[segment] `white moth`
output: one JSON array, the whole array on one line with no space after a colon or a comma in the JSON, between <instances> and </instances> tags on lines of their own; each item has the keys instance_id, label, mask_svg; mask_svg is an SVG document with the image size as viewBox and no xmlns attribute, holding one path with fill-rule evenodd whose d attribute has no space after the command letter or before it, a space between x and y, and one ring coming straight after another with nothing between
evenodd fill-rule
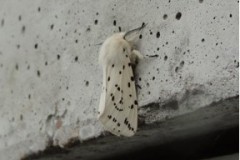
<instances>
[{"instance_id":1,"label":"white moth","mask_svg":"<svg viewBox=\"0 0 240 160\"><path fill-rule=\"evenodd\" d=\"M103 68L103 89L101 95L98 116L98 118L104 126L106 130L110 131L113 134L119 136L132 136L136 133L137 129L138 111L138 105L135 84L133 75L132 64L134 64L137 58L142 59L143 57L138 50L133 49L133 43L139 35L141 30L145 27L145 23L142 26L138 28L125 33L117 33L108 38L102 45L100 50L99 61Z\"/></svg>"}]
</instances>

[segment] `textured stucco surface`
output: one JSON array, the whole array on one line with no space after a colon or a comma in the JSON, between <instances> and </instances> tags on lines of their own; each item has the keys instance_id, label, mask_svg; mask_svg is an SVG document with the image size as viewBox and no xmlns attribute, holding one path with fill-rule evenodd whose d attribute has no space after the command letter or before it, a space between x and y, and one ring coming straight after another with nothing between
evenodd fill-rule
<instances>
[{"instance_id":1,"label":"textured stucco surface","mask_svg":"<svg viewBox=\"0 0 240 160\"><path fill-rule=\"evenodd\" d=\"M0 5L0 124L0 159L18 159L29 153L44 149L49 144L64 146L72 138L84 140L100 135L103 130L101 125L96 120L96 110L98 106L101 88L102 72L98 62L99 43L103 42L106 38L115 32L129 30L140 26L143 22L148 23L139 40L138 46L143 55L159 55L154 58L146 58L140 62L136 69L136 81L138 85L138 95L140 107L140 114L144 116L147 123L167 118L195 110L217 100L233 96L238 94L238 69L239 65L238 54L238 1L212 0L194 0L176 1L140 0L126 1L103 0L43 1L11 0L7 1L1 0Z\"/></svg>"}]
</instances>

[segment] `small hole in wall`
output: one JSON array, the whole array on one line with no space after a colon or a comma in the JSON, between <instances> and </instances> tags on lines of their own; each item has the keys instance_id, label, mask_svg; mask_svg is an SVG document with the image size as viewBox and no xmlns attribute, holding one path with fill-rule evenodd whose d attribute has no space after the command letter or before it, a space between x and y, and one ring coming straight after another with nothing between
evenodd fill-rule
<instances>
[{"instance_id":1,"label":"small hole in wall","mask_svg":"<svg viewBox=\"0 0 240 160\"><path fill-rule=\"evenodd\" d=\"M75 57L75 62L79 61L78 60L78 56Z\"/></svg>"},{"instance_id":2,"label":"small hole in wall","mask_svg":"<svg viewBox=\"0 0 240 160\"><path fill-rule=\"evenodd\" d=\"M53 30L54 26L54 24L51 24L50 29Z\"/></svg>"},{"instance_id":3,"label":"small hole in wall","mask_svg":"<svg viewBox=\"0 0 240 160\"><path fill-rule=\"evenodd\" d=\"M116 26L116 20L114 20L113 23L114 26Z\"/></svg>"},{"instance_id":4,"label":"small hole in wall","mask_svg":"<svg viewBox=\"0 0 240 160\"><path fill-rule=\"evenodd\" d=\"M78 39L77 40L76 38L75 43L78 43Z\"/></svg>"},{"instance_id":5,"label":"small hole in wall","mask_svg":"<svg viewBox=\"0 0 240 160\"><path fill-rule=\"evenodd\" d=\"M164 56L164 57L165 62L168 58L168 56Z\"/></svg>"},{"instance_id":6,"label":"small hole in wall","mask_svg":"<svg viewBox=\"0 0 240 160\"><path fill-rule=\"evenodd\" d=\"M166 15L168 14L164 14L163 17L164 20L166 20L168 16Z\"/></svg>"},{"instance_id":7,"label":"small hole in wall","mask_svg":"<svg viewBox=\"0 0 240 160\"><path fill-rule=\"evenodd\" d=\"M1 21L1 25L3 28L5 20L3 18Z\"/></svg>"},{"instance_id":8,"label":"small hole in wall","mask_svg":"<svg viewBox=\"0 0 240 160\"><path fill-rule=\"evenodd\" d=\"M183 61L181 61L180 66L183 67L185 62Z\"/></svg>"},{"instance_id":9,"label":"small hole in wall","mask_svg":"<svg viewBox=\"0 0 240 160\"><path fill-rule=\"evenodd\" d=\"M19 68L18 64L16 64L15 67L16 70L20 69Z\"/></svg>"},{"instance_id":10,"label":"small hole in wall","mask_svg":"<svg viewBox=\"0 0 240 160\"><path fill-rule=\"evenodd\" d=\"M21 113L20 118L20 120L23 120L23 115Z\"/></svg>"},{"instance_id":11,"label":"small hole in wall","mask_svg":"<svg viewBox=\"0 0 240 160\"><path fill-rule=\"evenodd\" d=\"M199 0L199 3L202 3L203 1L204 0Z\"/></svg>"},{"instance_id":12,"label":"small hole in wall","mask_svg":"<svg viewBox=\"0 0 240 160\"><path fill-rule=\"evenodd\" d=\"M23 25L21 29L21 32L22 34L25 33L26 27Z\"/></svg>"},{"instance_id":13,"label":"small hole in wall","mask_svg":"<svg viewBox=\"0 0 240 160\"><path fill-rule=\"evenodd\" d=\"M153 75L152 80L155 80L155 77Z\"/></svg>"},{"instance_id":14,"label":"small hole in wall","mask_svg":"<svg viewBox=\"0 0 240 160\"><path fill-rule=\"evenodd\" d=\"M232 18L232 14L230 14L229 17Z\"/></svg>"},{"instance_id":15,"label":"small hole in wall","mask_svg":"<svg viewBox=\"0 0 240 160\"><path fill-rule=\"evenodd\" d=\"M60 59L60 55L58 53L57 57L58 61Z\"/></svg>"},{"instance_id":16,"label":"small hole in wall","mask_svg":"<svg viewBox=\"0 0 240 160\"><path fill-rule=\"evenodd\" d=\"M148 87L151 85L147 82L146 85Z\"/></svg>"},{"instance_id":17,"label":"small hole in wall","mask_svg":"<svg viewBox=\"0 0 240 160\"><path fill-rule=\"evenodd\" d=\"M38 48L38 44L36 43L34 46L35 50L36 49Z\"/></svg>"},{"instance_id":18,"label":"small hole in wall","mask_svg":"<svg viewBox=\"0 0 240 160\"><path fill-rule=\"evenodd\" d=\"M205 40L206 39L202 38L201 41L204 42Z\"/></svg>"},{"instance_id":19,"label":"small hole in wall","mask_svg":"<svg viewBox=\"0 0 240 160\"><path fill-rule=\"evenodd\" d=\"M89 81L86 81L85 84L87 86L89 86Z\"/></svg>"},{"instance_id":20,"label":"small hole in wall","mask_svg":"<svg viewBox=\"0 0 240 160\"><path fill-rule=\"evenodd\" d=\"M139 37L139 39L142 39L142 34L140 34Z\"/></svg>"},{"instance_id":21,"label":"small hole in wall","mask_svg":"<svg viewBox=\"0 0 240 160\"><path fill-rule=\"evenodd\" d=\"M141 77L139 77L139 81L141 81Z\"/></svg>"},{"instance_id":22,"label":"small hole in wall","mask_svg":"<svg viewBox=\"0 0 240 160\"><path fill-rule=\"evenodd\" d=\"M175 70L176 74L178 72L179 68L180 67L176 67Z\"/></svg>"},{"instance_id":23,"label":"small hole in wall","mask_svg":"<svg viewBox=\"0 0 240 160\"><path fill-rule=\"evenodd\" d=\"M157 38L161 37L160 36L160 32L157 32L156 35Z\"/></svg>"},{"instance_id":24,"label":"small hole in wall","mask_svg":"<svg viewBox=\"0 0 240 160\"><path fill-rule=\"evenodd\" d=\"M149 90L148 92L149 96L151 93Z\"/></svg>"},{"instance_id":25,"label":"small hole in wall","mask_svg":"<svg viewBox=\"0 0 240 160\"><path fill-rule=\"evenodd\" d=\"M38 69L37 71L37 76L40 77L41 75L40 71Z\"/></svg>"},{"instance_id":26,"label":"small hole in wall","mask_svg":"<svg viewBox=\"0 0 240 160\"><path fill-rule=\"evenodd\" d=\"M98 20L95 20L94 23L96 26L98 24Z\"/></svg>"},{"instance_id":27,"label":"small hole in wall","mask_svg":"<svg viewBox=\"0 0 240 160\"><path fill-rule=\"evenodd\" d=\"M18 20L21 21L22 19L21 15L19 15Z\"/></svg>"},{"instance_id":28,"label":"small hole in wall","mask_svg":"<svg viewBox=\"0 0 240 160\"><path fill-rule=\"evenodd\" d=\"M41 10L40 6L39 8L38 6L38 12L42 11Z\"/></svg>"},{"instance_id":29,"label":"small hole in wall","mask_svg":"<svg viewBox=\"0 0 240 160\"><path fill-rule=\"evenodd\" d=\"M182 14L183 13L179 12L177 13L175 18L178 20L180 20L182 15Z\"/></svg>"}]
</instances>

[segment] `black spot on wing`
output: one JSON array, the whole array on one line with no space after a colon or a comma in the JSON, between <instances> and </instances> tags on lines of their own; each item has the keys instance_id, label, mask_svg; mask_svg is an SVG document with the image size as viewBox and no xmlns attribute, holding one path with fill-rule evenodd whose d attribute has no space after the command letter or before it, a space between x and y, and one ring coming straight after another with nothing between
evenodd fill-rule
<instances>
[{"instance_id":1,"label":"black spot on wing","mask_svg":"<svg viewBox=\"0 0 240 160\"><path fill-rule=\"evenodd\" d=\"M131 85L130 82L128 82L128 86L130 89Z\"/></svg>"},{"instance_id":2,"label":"black spot on wing","mask_svg":"<svg viewBox=\"0 0 240 160\"><path fill-rule=\"evenodd\" d=\"M110 81L110 77L108 77L108 81Z\"/></svg>"},{"instance_id":3,"label":"black spot on wing","mask_svg":"<svg viewBox=\"0 0 240 160\"><path fill-rule=\"evenodd\" d=\"M123 71L125 69L125 65L123 65Z\"/></svg>"},{"instance_id":4,"label":"black spot on wing","mask_svg":"<svg viewBox=\"0 0 240 160\"><path fill-rule=\"evenodd\" d=\"M108 118L111 119L113 117L110 115L108 115Z\"/></svg>"},{"instance_id":5,"label":"black spot on wing","mask_svg":"<svg viewBox=\"0 0 240 160\"><path fill-rule=\"evenodd\" d=\"M131 77L131 81L134 81L134 77L132 75Z\"/></svg>"},{"instance_id":6,"label":"black spot on wing","mask_svg":"<svg viewBox=\"0 0 240 160\"><path fill-rule=\"evenodd\" d=\"M112 69L114 66L114 64L112 64Z\"/></svg>"},{"instance_id":7,"label":"black spot on wing","mask_svg":"<svg viewBox=\"0 0 240 160\"><path fill-rule=\"evenodd\" d=\"M136 99L134 102L135 105L138 105L138 103Z\"/></svg>"},{"instance_id":8,"label":"black spot on wing","mask_svg":"<svg viewBox=\"0 0 240 160\"><path fill-rule=\"evenodd\" d=\"M123 72L119 71L119 75L120 74Z\"/></svg>"}]
</instances>

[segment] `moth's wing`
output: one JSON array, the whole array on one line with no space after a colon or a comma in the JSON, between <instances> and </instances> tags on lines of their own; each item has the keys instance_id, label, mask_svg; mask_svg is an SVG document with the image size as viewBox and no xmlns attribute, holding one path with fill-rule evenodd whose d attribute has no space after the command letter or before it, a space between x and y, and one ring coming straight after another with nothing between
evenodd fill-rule
<instances>
[{"instance_id":1,"label":"moth's wing","mask_svg":"<svg viewBox=\"0 0 240 160\"><path fill-rule=\"evenodd\" d=\"M126 59L120 63L114 65L114 68L110 64L104 67L105 71L104 76L103 74L105 80L103 86L103 90L100 101L99 112L99 119L105 127L105 129L116 135L133 136L137 129L137 110L138 106L135 85L133 75L132 68L130 64L130 60L127 56Z\"/></svg>"}]
</instances>

